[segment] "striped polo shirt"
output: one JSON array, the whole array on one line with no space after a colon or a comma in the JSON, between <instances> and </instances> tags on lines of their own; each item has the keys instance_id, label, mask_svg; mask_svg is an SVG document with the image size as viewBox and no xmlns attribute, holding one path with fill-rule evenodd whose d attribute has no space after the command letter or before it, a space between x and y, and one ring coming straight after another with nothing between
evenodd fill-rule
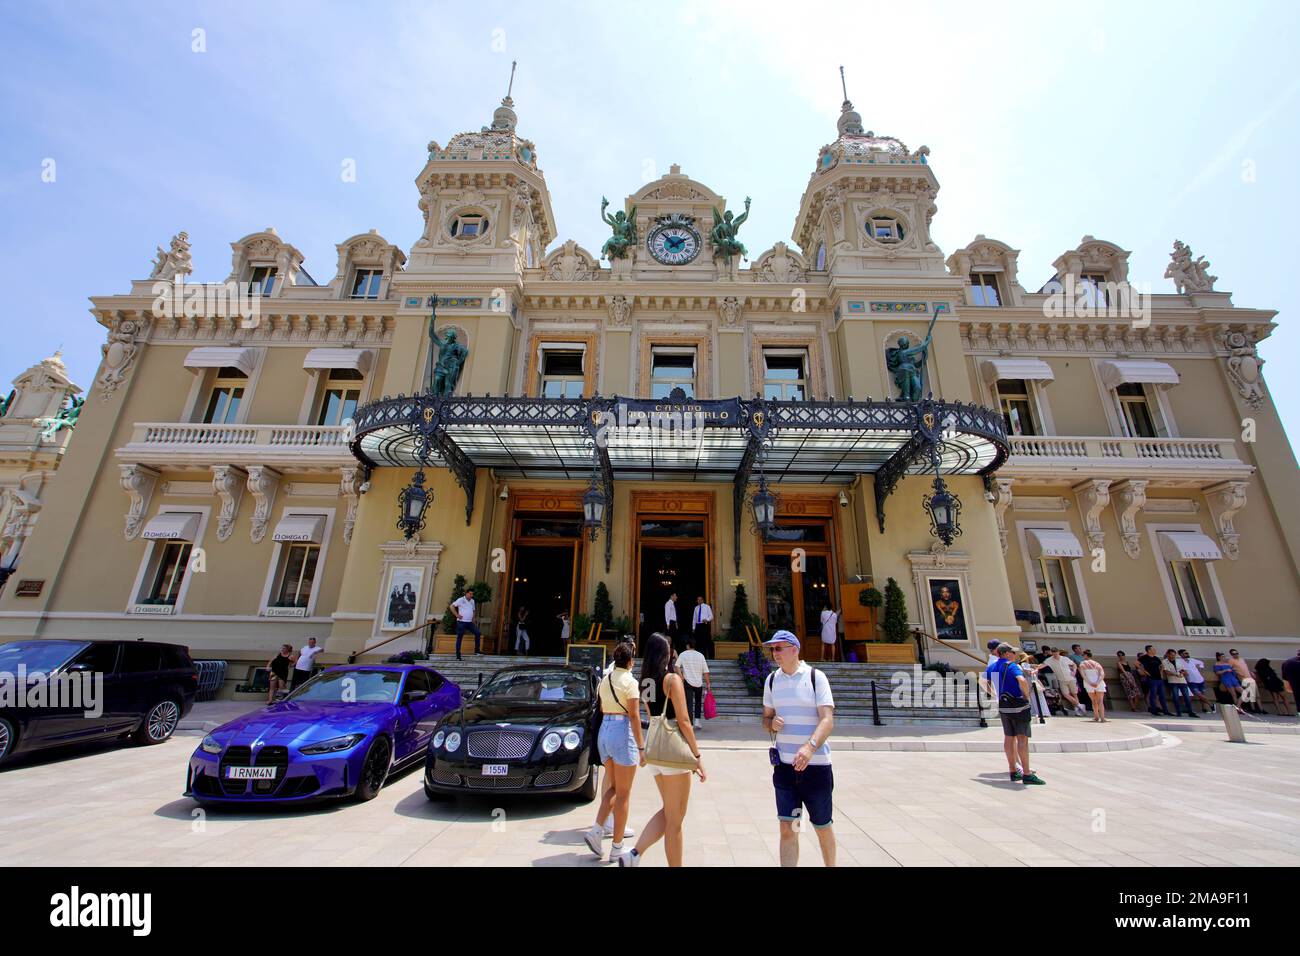
<instances>
[{"instance_id":1,"label":"striped polo shirt","mask_svg":"<svg viewBox=\"0 0 1300 956\"><path fill-rule=\"evenodd\" d=\"M790 676L778 667L764 683L763 706L772 710L785 721L776 741L782 763L792 764L798 751L812 736L819 722L817 711L818 706L834 706L829 680L823 671L815 674L816 688L815 693L812 685L813 669L802 660L794 675ZM812 756L810 764L827 765L831 764L828 740Z\"/></svg>"}]
</instances>

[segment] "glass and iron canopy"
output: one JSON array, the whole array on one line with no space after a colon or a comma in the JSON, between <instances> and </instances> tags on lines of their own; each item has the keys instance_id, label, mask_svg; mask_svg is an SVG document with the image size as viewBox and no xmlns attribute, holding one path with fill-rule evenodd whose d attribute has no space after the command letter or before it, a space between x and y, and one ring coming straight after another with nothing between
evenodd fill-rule
<instances>
[{"instance_id":1,"label":"glass and iron canopy","mask_svg":"<svg viewBox=\"0 0 1300 956\"><path fill-rule=\"evenodd\" d=\"M357 411L352 452L366 467L447 467L467 495L467 521L471 518L476 470L487 467L508 478L588 481L598 476L605 504L602 520L609 530L615 480L712 482L733 484L739 509L757 461L768 483L849 484L860 474L874 474L878 520L884 526L884 503L904 474L989 475L1007 459L1009 451L1002 415L983 406L926 399L916 402L874 401L783 401L759 398L691 399L679 392L661 400L614 397L567 398L401 395L369 403Z\"/></svg>"}]
</instances>

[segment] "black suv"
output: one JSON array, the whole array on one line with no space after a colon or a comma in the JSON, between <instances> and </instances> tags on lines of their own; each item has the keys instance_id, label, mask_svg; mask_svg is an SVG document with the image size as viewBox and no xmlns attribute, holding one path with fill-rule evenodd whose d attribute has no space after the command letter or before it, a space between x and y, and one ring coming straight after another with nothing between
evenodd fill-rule
<instances>
[{"instance_id":1,"label":"black suv","mask_svg":"<svg viewBox=\"0 0 1300 956\"><path fill-rule=\"evenodd\" d=\"M0 765L16 754L63 745L130 735L137 744L157 744L169 739L193 705L199 681L198 671L185 646L143 641L113 640L57 640L22 640L0 645Z\"/></svg>"}]
</instances>

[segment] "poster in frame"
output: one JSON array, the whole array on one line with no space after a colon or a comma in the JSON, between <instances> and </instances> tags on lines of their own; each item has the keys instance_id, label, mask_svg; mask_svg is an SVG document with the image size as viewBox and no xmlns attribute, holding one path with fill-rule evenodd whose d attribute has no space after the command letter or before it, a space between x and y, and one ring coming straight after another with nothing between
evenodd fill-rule
<instances>
[{"instance_id":1,"label":"poster in frame","mask_svg":"<svg viewBox=\"0 0 1300 956\"><path fill-rule=\"evenodd\" d=\"M970 639L967 617L968 608L960 579L934 576L926 579L929 599L928 603L936 638L951 643L969 643Z\"/></svg>"},{"instance_id":2,"label":"poster in frame","mask_svg":"<svg viewBox=\"0 0 1300 956\"><path fill-rule=\"evenodd\" d=\"M421 608L425 569L421 566L395 565L390 568L383 606L383 619L381 631L407 631L417 626L416 619Z\"/></svg>"}]
</instances>

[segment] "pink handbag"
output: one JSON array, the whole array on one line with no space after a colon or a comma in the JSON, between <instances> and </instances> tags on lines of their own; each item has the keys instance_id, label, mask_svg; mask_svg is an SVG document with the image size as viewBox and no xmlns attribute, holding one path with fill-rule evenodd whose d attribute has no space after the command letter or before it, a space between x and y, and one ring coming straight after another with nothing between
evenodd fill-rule
<instances>
[{"instance_id":1,"label":"pink handbag","mask_svg":"<svg viewBox=\"0 0 1300 956\"><path fill-rule=\"evenodd\" d=\"M715 699L710 689L706 694L703 701L703 714L705 719L714 719L717 715L717 707Z\"/></svg>"}]
</instances>

